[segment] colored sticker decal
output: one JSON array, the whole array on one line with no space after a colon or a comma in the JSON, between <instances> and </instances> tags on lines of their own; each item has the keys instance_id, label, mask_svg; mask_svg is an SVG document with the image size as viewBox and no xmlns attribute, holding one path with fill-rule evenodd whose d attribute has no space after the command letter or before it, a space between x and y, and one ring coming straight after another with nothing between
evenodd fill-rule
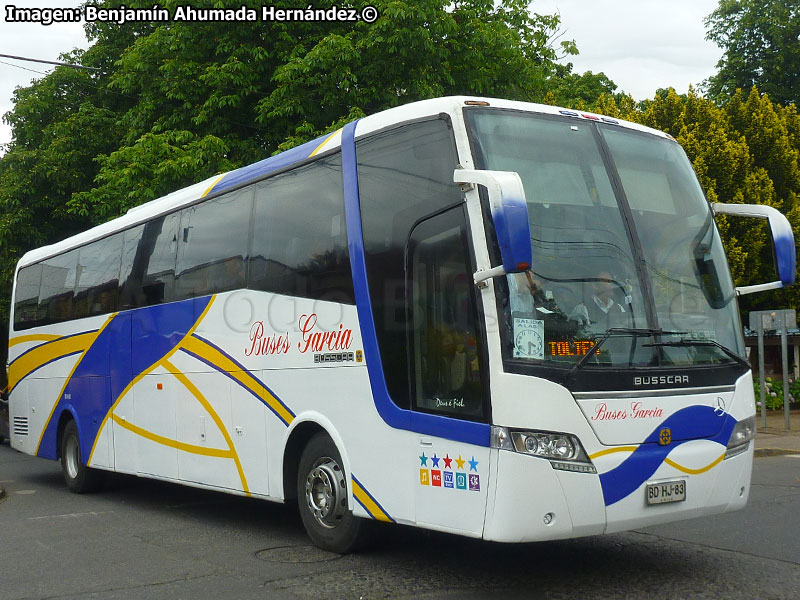
<instances>
[{"instance_id":1,"label":"colored sticker decal","mask_svg":"<svg viewBox=\"0 0 800 600\"><path fill-rule=\"evenodd\" d=\"M635 449L629 457L614 469L600 475L600 480L606 506L609 506L625 498L637 490L643 483L649 479L664 462L687 473L691 471L666 458L678 445L691 441L691 432L707 428L709 421L723 419L723 426L713 438L704 438L719 443L725 448L737 421L727 413L721 417L715 414L714 408L707 406L690 406L676 412L655 428L642 444ZM658 444L660 433L665 426L676 432L682 432L679 440L663 446ZM721 461L721 457L697 472L706 472Z\"/></svg>"},{"instance_id":2,"label":"colored sticker decal","mask_svg":"<svg viewBox=\"0 0 800 600\"><path fill-rule=\"evenodd\" d=\"M353 474L351 477L352 483L353 495L356 500L366 511L372 518L381 521L394 523L395 521L357 479Z\"/></svg>"},{"instance_id":3,"label":"colored sticker decal","mask_svg":"<svg viewBox=\"0 0 800 600\"><path fill-rule=\"evenodd\" d=\"M191 356L214 368L231 379L252 394L268 407L286 426L290 425L296 416L268 387L232 357L209 341L197 335L187 336L181 346L181 350Z\"/></svg>"},{"instance_id":4,"label":"colored sticker decal","mask_svg":"<svg viewBox=\"0 0 800 600\"><path fill-rule=\"evenodd\" d=\"M486 447L490 445L490 428L489 424L466 421L448 417L417 412L400 408L391 399L385 381L371 306L367 277L358 185L357 158L354 138L357 121L345 125L342 134L342 148L343 182L345 201L346 227L358 318L361 330L368 373L375 406L382 419L391 427Z\"/></svg>"},{"instance_id":5,"label":"colored sticker decal","mask_svg":"<svg viewBox=\"0 0 800 600\"><path fill-rule=\"evenodd\" d=\"M55 361L65 357L83 352L92 345L98 336L99 330L92 330L68 336L61 337L57 336L53 340L47 341L24 352L9 364L8 378L9 382L9 392L13 390L19 382L37 370ZM24 336L32 338L34 336Z\"/></svg>"}]
</instances>

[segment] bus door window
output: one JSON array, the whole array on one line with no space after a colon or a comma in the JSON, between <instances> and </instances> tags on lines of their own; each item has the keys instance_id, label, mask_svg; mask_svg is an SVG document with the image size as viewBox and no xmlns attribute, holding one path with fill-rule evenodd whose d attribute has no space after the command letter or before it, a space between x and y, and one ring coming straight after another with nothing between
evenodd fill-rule
<instances>
[{"instance_id":1,"label":"bus door window","mask_svg":"<svg viewBox=\"0 0 800 600\"><path fill-rule=\"evenodd\" d=\"M393 402L403 408L411 408L412 392L410 388L412 366L407 352L406 269L406 250L412 230L421 219L463 201L460 189L453 182L453 172L458 162L452 131L447 120L438 118L404 125L358 140L357 145L359 194L366 266L371 305L386 385Z\"/></svg>"},{"instance_id":2,"label":"bus door window","mask_svg":"<svg viewBox=\"0 0 800 600\"><path fill-rule=\"evenodd\" d=\"M408 310L410 362L412 373L413 407L419 410L442 413L452 416L478 420L485 416L480 368L480 339L478 332L476 303L473 291L465 215L461 206L421 222L413 231L409 241L408 264L409 281L407 299L409 303Z\"/></svg>"}]
</instances>

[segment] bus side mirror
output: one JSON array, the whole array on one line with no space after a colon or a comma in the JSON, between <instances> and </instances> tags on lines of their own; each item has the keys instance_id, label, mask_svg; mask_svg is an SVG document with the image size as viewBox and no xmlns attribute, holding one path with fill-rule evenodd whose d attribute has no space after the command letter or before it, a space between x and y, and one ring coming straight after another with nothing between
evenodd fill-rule
<instances>
[{"instance_id":1,"label":"bus side mirror","mask_svg":"<svg viewBox=\"0 0 800 600\"><path fill-rule=\"evenodd\" d=\"M479 271L474 274L474 280L476 284L491 278L510 273L523 272L530 269L532 261L532 249L528 210L522 181L518 173L501 171L455 169L454 174L454 182L462 185L481 185L487 188L490 208L501 253L502 265L483 271Z\"/></svg>"},{"instance_id":2,"label":"bus side mirror","mask_svg":"<svg viewBox=\"0 0 800 600\"><path fill-rule=\"evenodd\" d=\"M789 286L795 282L796 262L796 254L794 237L791 226L786 217L774 208L764 205L748 205L713 203L712 208L714 214L722 214L767 219L771 230L780 281L736 288L737 294L741 295Z\"/></svg>"}]
</instances>

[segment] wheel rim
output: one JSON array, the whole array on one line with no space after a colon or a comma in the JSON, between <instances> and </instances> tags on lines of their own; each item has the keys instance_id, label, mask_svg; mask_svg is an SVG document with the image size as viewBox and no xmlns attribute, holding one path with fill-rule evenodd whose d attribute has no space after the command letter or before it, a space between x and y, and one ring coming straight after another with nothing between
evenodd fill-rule
<instances>
[{"instance_id":1,"label":"wheel rim","mask_svg":"<svg viewBox=\"0 0 800 600\"><path fill-rule=\"evenodd\" d=\"M324 457L316 461L312 467L307 477L305 487L305 494L307 505L317 523L326 528L330 529L337 526L346 512L346 491L342 469L335 460L329 457Z\"/></svg>"},{"instance_id":2,"label":"wheel rim","mask_svg":"<svg viewBox=\"0 0 800 600\"><path fill-rule=\"evenodd\" d=\"M69 436L66 442L64 453L66 469L68 475L71 479L75 479L78 475L79 469L79 458L80 454L77 439L73 436Z\"/></svg>"}]
</instances>

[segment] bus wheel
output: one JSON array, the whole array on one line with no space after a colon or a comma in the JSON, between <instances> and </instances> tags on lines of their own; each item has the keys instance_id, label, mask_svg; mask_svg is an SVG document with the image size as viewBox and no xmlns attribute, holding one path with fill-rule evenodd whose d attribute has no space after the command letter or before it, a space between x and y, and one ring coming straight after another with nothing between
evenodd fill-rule
<instances>
[{"instance_id":1,"label":"bus wheel","mask_svg":"<svg viewBox=\"0 0 800 600\"><path fill-rule=\"evenodd\" d=\"M356 548L363 539L364 520L354 516L347 506L347 481L339 453L332 441L325 433L316 433L307 444L300 458L298 473L297 490L299 509L304 526L311 540L322 549L338 553L346 553Z\"/></svg>"},{"instance_id":2,"label":"bus wheel","mask_svg":"<svg viewBox=\"0 0 800 600\"><path fill-rule=\"evenodd\" d=\"M80 444L77 427L74 421L69 421L64 429L61 446L61 465L66 484L70 491L80 494L93 492L99 490L103 483L104 472L89 468L82 463Z\"/></svg>"}]
</instances>

